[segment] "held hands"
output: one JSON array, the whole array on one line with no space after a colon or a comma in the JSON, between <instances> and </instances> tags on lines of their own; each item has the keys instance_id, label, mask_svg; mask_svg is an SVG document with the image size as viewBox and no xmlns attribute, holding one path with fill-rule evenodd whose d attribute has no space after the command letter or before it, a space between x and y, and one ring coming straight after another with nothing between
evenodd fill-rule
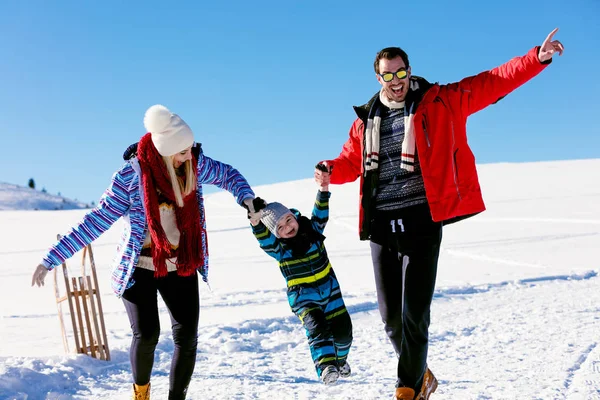
<instances>
[{"instance_id":1,"label":"held hands","mask_svg":"<svg viewBox=\"0 0 600 400\"><path fill-rule=\"evenodd\" d=\"M48 271L44 265L40 264L36 267L36 268L33 274L32 279L32 286L36 285L39 287L44 286L44 280L48 272Z\"/></svg>"},{"instance_id":2,"label":"held hands","mask_svg":"<svg viewBox=\"0 0 600 400\"><path fill-rule=\"evenodd\" d=\"M541 63L545 62L551 59L554 54L558 52L559 56L561 56L564 50L564 46L560 41L556 40L553 41L552 39L554 35L558 30L556 27L547 37L540 47L538 54L538 58Z\"/></svg>"},{"instance_id":3,"label":"held hands","mask_svg":"<svg viewBox=\"0 0 600 400\"><path fill-rule=\"evenodd\" d=\"M247 210L247 216L253 226L255 226L259 223L262 216L262 211L267 205L265 201L259 197L252 199L248 198L243 201L244 206Z\"/></svg>"},{"instance_id":4,"label":"held hands","mask_svg":"<svg viewBox=\"0 0 600 400\"><path fill-rule=\"evenodd\" d=\"M319 187L320 192L327 192L330 182L330 175L332 167L328 165L327 160L322 162L318 163L315 167L314 175L315 181Z\"/></svg>"}]
</instances>

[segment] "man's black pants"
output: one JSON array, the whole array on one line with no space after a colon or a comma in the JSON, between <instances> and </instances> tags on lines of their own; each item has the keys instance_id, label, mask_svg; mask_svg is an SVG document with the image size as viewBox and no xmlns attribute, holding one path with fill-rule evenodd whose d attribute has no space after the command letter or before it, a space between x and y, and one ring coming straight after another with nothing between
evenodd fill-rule
<instances>
[{"instance_id":1,"label":"man's black pants","mask_svg":"<svg viewBox=\"0 0 600 400\"><path fill-rule=\"evenodd\" d=\"M399 358L397 387L410 387L419 393L427 363L428 341L428 330L430 322L430 306L433 298L442 233L442 224L433 222L427 205L419 205L399 210L377 213L372 224L371 249L379 309L386 331Z\"/></svg>"}]
</instances>

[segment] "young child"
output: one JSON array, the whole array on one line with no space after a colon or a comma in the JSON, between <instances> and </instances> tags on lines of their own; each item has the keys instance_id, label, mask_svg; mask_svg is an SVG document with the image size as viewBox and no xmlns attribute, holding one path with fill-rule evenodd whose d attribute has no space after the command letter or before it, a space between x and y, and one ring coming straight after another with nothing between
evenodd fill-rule
<instances>
[{"instance_id":1,"label":"young child","mask_svg":"<svg viewBox=\"0 0 600 400\"><path fill-rule=\"evenodd\" d=\"M310 220L295 209L290 209L279 203L269 203L262 211L259 219L250 217L253 232L263 250L278 261L281 272L286 280L288 301L292 310L300 319L305 328L310 350L317 374L322 382L327 385L334 384L340 376L347 377L351 372L347 359L352 340L352 327L351 320L342 298L340 287L327 255L322 234L328 220L330 191L327 184L320 187Z\"/></svg>"}]
</instances>

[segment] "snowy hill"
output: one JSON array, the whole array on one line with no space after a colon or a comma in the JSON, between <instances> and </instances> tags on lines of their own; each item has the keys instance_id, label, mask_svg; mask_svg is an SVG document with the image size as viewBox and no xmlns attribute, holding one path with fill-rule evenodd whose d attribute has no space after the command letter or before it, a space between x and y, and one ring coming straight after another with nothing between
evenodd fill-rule
<instances>
[{"instance_id":1,"label":"snowy hill","mask_svg":"<svg viewBox=\"0 0 600 400\"><path fill-rule=\"evenodd\" d=\"M428 364L441 383L431 400L600 399L600 265L598 254L600 231L600 159L568 161L478 165L487 211L465 221L445 227L432 310ZM331 186L330 219L325 230L327 249L353 323L354 340L349 357L353 375L328 388L319 383L312 365L303 327L290 310L285 293L285 283L275 261L260 250L243 211L226 191L205 196L210 253L210 288L202 283L199 336L196 365L187 399L379 400L392 398L395 382L396 358L378 314L369 244L358 240L358 183ZM0 213L0 305L0 399L38 400L47 399L131 399L132 376L128 358L132 331L121 300L113 295L110 286L111 263L122 228L120 221L93 244L112 361L64 354L50 272L43 288L30 288L32 272L49 245L85 214L85 210L65 211L7 211ZM163 302L159 300L162 330L156 351L152 382L152 399L166 399L173 346L170 317ZM257 195L310 213L317 189L312 179L254 187ZM79 269L81 254L67 261L73 275Z\"/></svg>"},{"instance_id":2,"label":"snowy hill","mask_svg":"<svg viewBox=\"0 0 600 400\"><path fill-rule=\"evenodd\" d=\"M41 191L18 185L0 182L0 211L5 210L68 210L89 208L88 204L68 199L61 196L49 194Z\"/></svg>"}]
</instances>

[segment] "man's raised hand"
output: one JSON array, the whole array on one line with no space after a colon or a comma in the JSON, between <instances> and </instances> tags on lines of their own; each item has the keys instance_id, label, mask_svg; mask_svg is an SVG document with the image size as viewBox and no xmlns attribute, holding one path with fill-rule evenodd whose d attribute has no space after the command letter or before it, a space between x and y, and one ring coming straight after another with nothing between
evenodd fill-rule
<instances>
[{"instance_id":1,"label":"man's raised hand","mask_svg":"<svg viewBox=\"0 0 600 400\"><path fill-rule=\"evenodd\" d=\"M545 62L551 59L555 53L562 55L564 48L563 44L557 40L552 40L554 35L559 30L556 27L547 37L541 46L538 53L538 58L540 62Z\"/></svg>"}]
</instances>

